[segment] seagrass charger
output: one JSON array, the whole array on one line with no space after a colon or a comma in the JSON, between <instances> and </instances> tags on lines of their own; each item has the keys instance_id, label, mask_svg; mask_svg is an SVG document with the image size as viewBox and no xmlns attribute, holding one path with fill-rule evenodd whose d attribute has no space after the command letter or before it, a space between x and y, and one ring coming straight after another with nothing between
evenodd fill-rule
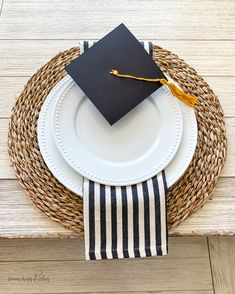
<instances>
[{"instance_id":1,"label":"seagrass charger","mask_svg":"<svg viewBox=\"0 0 235 294\"><path fill-rule=\"evenodd\" d=\"M75 47L58 54L34 74L29 80L14 106L10 120L8 138L8 149L11 161L20 182L35 205L45 214L53 220L58 222L65 227L83 235L83 207L82 198L67 189L55 179L44 162L39 150L37 138L37 123L41 107L45 99L56 83L62 79L66 74L64 67L80 54L80 47ZM196 71L176 55L156 45L153 45L153 59L161 69L180 85L185 92L197 97L198 101L195 110L198 126L198 140L194 156L187 170L177 183L172 186L168 192L167 200L168 228L174 227L179 224L190 215L201 207L211 196L226 158L227 144L223 112L217 96L213 92L203 78L198 75Z\"/></svg>"}]
</instances>

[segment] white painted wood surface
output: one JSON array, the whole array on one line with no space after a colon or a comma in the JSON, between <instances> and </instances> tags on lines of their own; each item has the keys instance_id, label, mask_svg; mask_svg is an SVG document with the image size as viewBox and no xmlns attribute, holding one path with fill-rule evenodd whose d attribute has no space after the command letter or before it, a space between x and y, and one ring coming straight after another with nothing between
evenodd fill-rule
<instances>
[{"instance_id":1,"label":"white painted wood surface","mask_svg":"<svg viewBox=\"0 0 235 294\"><path fill-rule=\"evenodd\" d=\"M234 15L234 1L158 1L142 1L132 0L119 3L112 3L108 1L77 1L67 0L63 2L56 0L49 1L23 0L4 0L0 22L0 160L0 182L1 187L0 196L0 237L8 238L27 237L72 237L76 235L51 221L33 206L30 200L17 182L9 161L7 151L7 130L10 111L15 99L22 89L29 76L58 52L77 45L79 39L98 39L123 20L140 39L151 39L159 45L176 53L196 69L204 77L219 96L225 112L227 129L229 141L228 158L213 199L207 203L205 207L169 233L177 235L230 234L235 234L235 188L233 184L235 175L234 163L235 157L235 105L233 97L235 93L234 87L235 83L234 69L235 65L234 53L235 49L235 41L233 29L235 20ZM14 225L14 219L17 220L17 226ZM15 205L8 205L9 201ZM29 222L30 217L34 222ZM214 221L215 217L219 224Z\"/></svg>"},{"instance_id":2,"label":"white painted wood surface","mask_svg":"<svg viewBox=\"0 0 235 294\"><path fill-rule=\"evenodd\" d=\"M47 293L71 293L162 294L235 294L235 262L234 257L235 237L196 237L170 238L170 251L168 256L161 258L90 263L84 262L83 238L55 223L45 216L34 206L17 181L8 159L6 142L9 117L11 108L29 76L58 52L77 45L80 39L98 39L104 35L121 22L125 23L139 39L149 39L174 52L183 58L201 74L219 97L225 113L229 142L228 158L212 200L196 213L179 226L171 230L171 234L184 235L235 234L235 105L234 101L235 91L234 59L235 45L235 2L231 0L192 0L188 1L170 0L121 0L117 2L105 0L64 1L58 0L0 0L0 51L0 272L0 294ZM42 271L49 282L18 282L11 279L32 277Z\"/></svg>"},{"instance_id":3,"label":"white painted wood surface","mask_svg":"<svg viewBox=\"0 0 235 294\"><path fill-rule=\"evenodd\" d=\"M180 39L197 40L206 39L212 40L216 39L221 40L234 39L234 31L235 21L233 12L234 10L234 2L227 0L220 1L202 0L181 1L177 0L154 1L138 0L124 0L118 1L100 0L96 1L90 0L77 1L69 0L62 1L58 0L43 0L39 1L33 0L4 0L2 19L2 23L0 29L0 39L75 39L100 38L123 21L128 26L139 39Z\"/></svg>"},{"instance_id":4,"label":"white painted wood surface","mask_svg":"<svg viewBox=\"0 0 235 294\"><path fill-rule=\"evenodd\" d=\"M235 41L229 40L222 41L206 40L195 41L189 40L160 40L155 38L153 42L177 54L198 71L198 73L204 76L217 76L221 77L234 76L234 70L235 62L233 57L235 49ZM41 66L60 51L62 51L71 47L78 46L78 40L19 40L5 39L1 40L0 53L0 76L30 76Z\"/></svg>"},{"instance_id":5,"label":"white painted wood surface","mask_svg":"<svg viewBox=\"0 0 235 294\"><path fill-rule=\"evenodd\" d=\"M1 194L0 203L0 226L1 238L29 238L73 238L77 235L71 231L65 229L42 214L32 203L28 196L26 196L24 190L21 188L16 180L1 180L0 183ZM235 186L235 179L221 178L215 191L213 200L209 200L207 204L200 210L187 219L180 225L170 230L170 235L177 235L182 236L193 235L234 234L235 226L234 218L235 212L235 195L234 188L228 185Z\"/></svg>"},{"instance_id":6,"label":"white painted wood surface","mask_svg":"<svg viewBox=\"0 0 235 294\"><path fill-rule=\"evenodd\" d=\"M0 0L0 17L1 15L3 3L3 0Z\"/></svg>"}]
</instances>

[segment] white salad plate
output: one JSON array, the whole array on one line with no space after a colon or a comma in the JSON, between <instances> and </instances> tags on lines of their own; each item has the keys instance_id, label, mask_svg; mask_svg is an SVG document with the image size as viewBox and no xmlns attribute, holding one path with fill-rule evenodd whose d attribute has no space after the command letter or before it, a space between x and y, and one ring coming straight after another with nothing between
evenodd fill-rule
<instances>
[{"instance_id":1,"label":"white salad plate","mask_svg":"<svg viewBox=\"0 0 235 294\"><path fill-rule=\"evenodd\" d=\"M85 177L97 182L107 185L128 185L135 184L148 179L155 175L166 167L175 155L178 149L181 140L183 127L181 110L177 101L166 86L161 87L136 107L118 122L111 126L100 113L90 100L86 97L84 93L71 78L66 80L68 81L60 92L54 108L53 117L53 132L56 144L62 156L72 168Z\"/></svg>"},{"instance_id":2,"label":"white salad plate","mask_svg":"<svg viewBox=\"0 0 235 294\"><path fill-rule=\"evenodd\" d=\"M67 188L76 194L83 196L83 177L72 168L64 159L61 155L54 141L53 117L52 115L60 93L70 78L68 75L58 83L56 85L49 94L44 103L41 110L38 123L38 137L39 147L44 160L49 169L58 181L62 183ZM183 174L187 168L193 156L197 141L197 123L193 109L180 102L179 103L183 119L183 133L179 148L178 149L176 154L171 162L166 166L165 171L168 182L167 181L168 187L172 186Z\"/></svg>"}]
</instances>

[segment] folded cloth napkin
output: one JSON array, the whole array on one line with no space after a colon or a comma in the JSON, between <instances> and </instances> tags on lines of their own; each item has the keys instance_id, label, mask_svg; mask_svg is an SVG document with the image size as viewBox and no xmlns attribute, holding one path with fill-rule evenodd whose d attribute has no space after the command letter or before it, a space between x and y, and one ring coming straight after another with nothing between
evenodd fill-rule
<instances>
[{"instance_id":1,"label":"folded cloth napkin","mask_svg":"<svg viewBox=\"0 0 235 294\"><path fill-rule=\"evenodd\" d=\"M106 186L89 180L84 177L84 215L86 260L120 258L143 257L161 255L167 255L167 244L168 240L167 236L166 213L166 197L167 187L164 171L149 180L135 185L127 186Z\"/></svg>"},{"instance_id":2,"label":"folded cloth napkin","mask_svg":"<svg viewBox=\"0 0 235 294\"><path fill-rule=\"evenodd\" d=\"M123 258L132 258L162 255L167 255L168 245L166 203L167 183L164 170L149 180L134 185L126 186L110 186L96 183L84 177L83 186L83 201L86 260ZM93 42L84 41L80 43L80 52L81 54L86 50L93 45ZM151 42L143 42L142 44L148 53L152 55L152 46Z\"/></svg>"}]
</instances>

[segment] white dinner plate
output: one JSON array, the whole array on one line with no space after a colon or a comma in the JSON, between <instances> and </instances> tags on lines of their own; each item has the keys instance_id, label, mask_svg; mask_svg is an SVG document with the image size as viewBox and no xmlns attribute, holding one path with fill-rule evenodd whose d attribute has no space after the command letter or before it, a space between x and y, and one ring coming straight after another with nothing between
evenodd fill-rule
<instances>
[{"instance_id":1,"label":"white dinner plate","mask_svg":"<svg viewBox=\"0 0 235 294\"><path fill-rule=\"evenodd\" d=\"M161 87L136 107L127 115L115 124L111 126L104 118L73 80L69 80L59 94L59 97L55 105L53 125L55 141L60 152L69 165L79 173L92 180L107 185L128 185L137 183L148 179L165 168L172 159L176 153L180 143L182 135L182 115L177 101L166 86Z\"/></svg>"},{"instance_id":2,"label":"white dinner plate","mask_svg":"<svg viewBox=\"0 0 235 294\"><path fill-rule=\"evenodd\" d=\"M59 97L58 93L62 90L66 83L71 77L67 76L54 87L46 99L41 110L38 123L38 140L41 153L46 164L57 180L63 184L67 188L76 194L83 196L83 177L67 164L67 163L63 158L58 150L53 137L53 124L52 115L54 107ZM179 102L183 118L183 134L181 142L177 152L173 159L165 169L168 187L172 186L183 174L187 168L193 156L197 141L197 125L195 115L193 109L184 104Z\"/></svg>"},{"instance_id":3,"label":"white dinner plate","mask_svg":"<svg viewBox=\"0 0 235 294\"><path fill-rule=\"evenodd\" d=\"M83 177L70 167L61 155L55 143L53 135L52 122L52 115L55 104L58 99L60 92L71 77L68 76L59 81L51 91L44 102L41 109L38 122L38 140L40 151L45 162L47 166L52 173L55 177L60 182L67 188L73 192L77 194L82 195L83 191L82 187L83 181Z\"/></svg>"}]
</instances>

